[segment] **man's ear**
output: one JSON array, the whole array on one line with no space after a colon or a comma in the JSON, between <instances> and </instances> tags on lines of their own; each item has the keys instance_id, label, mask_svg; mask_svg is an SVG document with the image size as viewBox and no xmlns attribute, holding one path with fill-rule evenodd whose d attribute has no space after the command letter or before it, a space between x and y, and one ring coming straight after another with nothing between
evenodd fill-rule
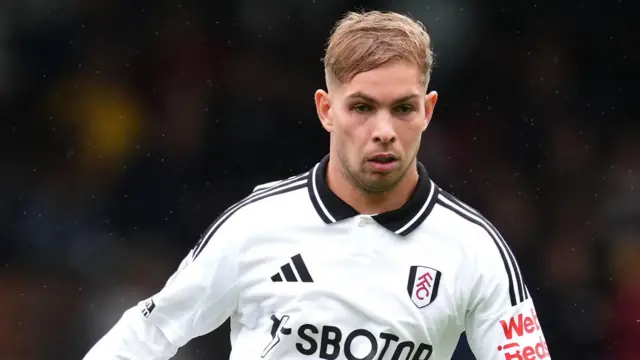
<instances>
[{"instance_id":1,"label":"man's ear","mask_svg":"<svg viewBox=\"0 0 640 360\"><path fill-rule=\"evenodd\" d=\"M333 128L333 122L330 115L331 109L331 103L329 95L326 91L320 89L315 92L314 99L319 120L327 132L332 132Z\"/></svg>"},{"instance_id":2,"label":"man's ear","mask_svg":"<svg viewBox=\"0 0 640 360\"><path fill-rule=\"evenodd\" d=\"M432 91L425 95L425 119L423 127L424 132L427 128L432 118L435 106L437 102L438 98L438 94L436 91Z\"/></svg>"}]
</instances>

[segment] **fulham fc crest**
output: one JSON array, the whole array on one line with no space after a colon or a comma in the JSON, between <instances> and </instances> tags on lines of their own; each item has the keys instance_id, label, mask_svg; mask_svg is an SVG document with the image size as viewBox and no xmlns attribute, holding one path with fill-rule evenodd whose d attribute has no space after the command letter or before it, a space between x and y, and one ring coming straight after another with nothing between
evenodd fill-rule
<instances>
[{"instance_id":1,"label":"fulham fc crest","mask_svg":"<svg viewBox=\"0 0 640 360\"><path fill-rule=\"evenodd\" d=\"M407 288L408 293L415 305L419 308L425 307L433 302L436 298L441 277L441 272L433 268L421 266L411 266L409 276Z\"/></svg>"}]
</instances>

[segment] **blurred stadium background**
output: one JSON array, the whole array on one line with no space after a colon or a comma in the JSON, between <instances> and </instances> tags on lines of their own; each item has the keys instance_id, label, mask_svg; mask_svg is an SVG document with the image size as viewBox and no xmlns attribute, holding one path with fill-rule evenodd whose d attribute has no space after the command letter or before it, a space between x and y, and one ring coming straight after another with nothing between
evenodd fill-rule
<instances>
[{"instance_id":1,"label":"blurred stadium background","mask_svg":"<svg viewBox=\"0 0 640 360\"><path fill-rule=\"evenodd\" d=\"M157 291L217 214L249 191L253 185L302 172L327 152L327 138L315 116L312 93L323 84L321 58L330 27L344 12L359 7L408 12L425 23L433 39L437 64L431 85L441 96L420 155L436 182L480 210L502 231L516 253L534 299L554 359L640 360L640 131L637 100L631 99L637 83L631 75L640 66L640 33L630 1L380 0L376 1L316 0L155 1L5 0L0 2L0 136L2 165L0 188L0 360L79 359L128 307ZM226 328L192 341L175 359L227 359L229 348ZM462 340L455 360L473 359Z\"/></svg>"}]
</instances>

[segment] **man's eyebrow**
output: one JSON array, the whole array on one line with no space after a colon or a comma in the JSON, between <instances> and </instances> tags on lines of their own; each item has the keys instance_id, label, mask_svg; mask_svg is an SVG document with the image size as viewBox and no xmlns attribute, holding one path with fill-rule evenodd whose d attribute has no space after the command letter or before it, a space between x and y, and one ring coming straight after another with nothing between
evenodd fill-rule
<instances>
[{"instance_id":1,"label":"man's eyebrow","mask_svg":"<svg viewBox=\"0 0 640 360\"><path fill-rule=\"evenodd\" d=\"M374 104L378 104L379 102L371 96L368 95L360 91L357 91L347 96L348 99L353 99L357 98ZM399 98L393 101L394 104L408 101L419 97L419 95L414 93Z\"/></svg>"}]
</instances>

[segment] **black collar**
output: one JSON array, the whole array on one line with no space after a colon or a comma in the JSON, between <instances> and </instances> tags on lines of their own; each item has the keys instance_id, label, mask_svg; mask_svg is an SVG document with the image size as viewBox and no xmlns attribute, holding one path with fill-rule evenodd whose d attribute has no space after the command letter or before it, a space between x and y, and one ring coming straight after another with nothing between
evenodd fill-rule
<instances>
[{"instance_id":1,"label":"black collar","mask_svg":"<svg viewBox=\"0 0 640 360\"><path fill-rule=\"evenodd\" d=\"M412 232L427 218L435 203L435 195L436 187L429 178L425 168L421 163L417 162L419 180L416 189L408 201L399 209L375 215L373 218L381 225L398 235L405 236ZM327 154L309 173L308 192L314 207L321 219L328 224L338 222L359 215L357 211L338 197L330 190L326 181L326 174L329 158Z\"/></svg>"}]
</instances>

